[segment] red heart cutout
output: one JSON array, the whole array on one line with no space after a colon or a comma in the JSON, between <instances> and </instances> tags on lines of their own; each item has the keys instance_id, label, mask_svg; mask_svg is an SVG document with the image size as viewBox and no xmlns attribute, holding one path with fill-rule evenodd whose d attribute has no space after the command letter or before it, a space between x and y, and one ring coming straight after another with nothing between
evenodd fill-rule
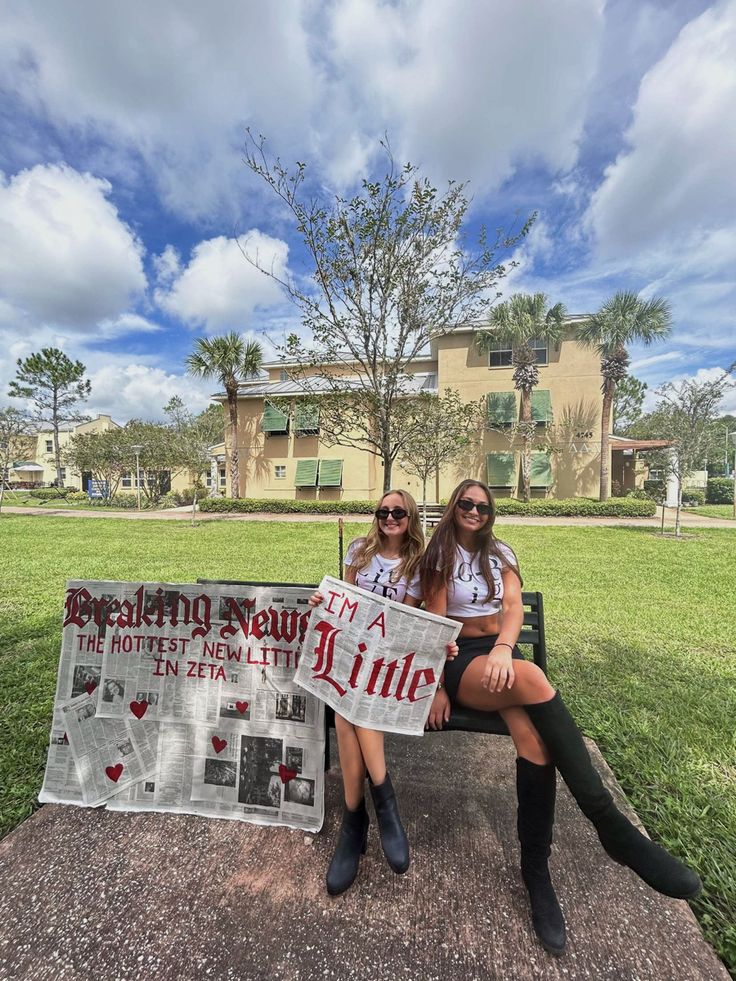
<instances>
[{"instance_id":1,"label":"red heart cutout","mask_svg":"<svg viewBox=\"0 0 736 981\"><path fill-rule=\"evenodd\" d=\"M84 686L88 694L91 695L97 687L97 682L87 682Z\"/></svg>"},{"instance_id":2,"label":"red heart cutout","mask_svg":"<svg viewBox=\"0 0 736 981\"><path fill-rule=\"evenodd\" d=\"M290 769L283 764L279 764L279 776L283 784L285 784L290 781L294 779L297 775L297 770Z\"/></svg>"},{"instance_id":3,"label":"red heart cutout","mask_svg":"<svg viewBox=\"0 0 736 981\"><path fill-rule=\"evenodd\" d=\"M140 720L145 714L149 706L148 702L144 700L132 701L129 705L130 710L135 717Z\"/></svg>"},{"instance_id":4,"label":"red heart cutout","mask_svg":"<svg viewBox=\"0 0 736 981\"><path fill-rule=\"evenodd\" d=\"M219 753L226 748L228 744L227 740L214 736L211 739L212 745L216 753L220 754Z\"/></svg>"},{"instance_id":5,"label":"red heart cutout","mask_svg":"<svg viewBox=\"0 0 736 981\"><path fill-rule=\"evenodd\" d=\"M108 766L105 770L106 776L113 782L117 783L123 771L124 767L123 763L119 762L114 766Z\"/></svg>"},{"instance_id":6,"label":"red heart cutout","mask_svg":"<svg viewBox=\"0 0 736 981\"><path fill-rule=\"evenodd\" d=\"M249 706L249 702L245 701L236 701L235 705L239 713L244 715L247 710Z\"/></svg>"}]
</instances>

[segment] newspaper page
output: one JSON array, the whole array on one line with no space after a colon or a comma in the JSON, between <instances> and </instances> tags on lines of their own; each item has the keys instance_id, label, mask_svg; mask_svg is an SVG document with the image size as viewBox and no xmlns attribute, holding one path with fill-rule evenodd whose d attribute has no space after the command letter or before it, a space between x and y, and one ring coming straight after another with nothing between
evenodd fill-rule
<instances>
[{"instance_id":1,"label":"newspaper page","mask_svg":"<svg viewBox=\"0 0 736 981\"><path fill-rule=\"evenodd\" d=\"M104 719L95 716L95 700L87 692L59 706L80 784L83 805L98 806L118 793L147 777L154 771L157 756L158 726L154 724Z\"/></svg>"},{"instance_id":2,"label":"newspaper page","mask_svg":"<svg viewBox=\"0 0 736 981\"><path fill-rule=\"evenodd\" d=\"M326 601L314 611L305 638L295 680L305 690L315 695L353 724L383 731L414 735L422 735L446 656L446 645L457 637L461 626L458 622L397 603L331 577L325 577L319 587Z\"/></svg>"},{"instance_id":3,"label":"newspaper page","mask_svg":"<svg viewBox=\"0 0 736 981\"><path fill-rule=\"evenodd\" d=\"M71 745L62 706L83 693L90 698L95 720L135 726L142 722L154 724L156 740L149 740L148 753L156 763L132 785L120 788L107 807L184 812L317 830L323 821L324 704L295 684L294 677L310 613L308 601L312 588L269 585L131 583L75 581L68 583L56 699L46 775L40 800L67 803L86 803Z\"/></svg>"}]
</instances>

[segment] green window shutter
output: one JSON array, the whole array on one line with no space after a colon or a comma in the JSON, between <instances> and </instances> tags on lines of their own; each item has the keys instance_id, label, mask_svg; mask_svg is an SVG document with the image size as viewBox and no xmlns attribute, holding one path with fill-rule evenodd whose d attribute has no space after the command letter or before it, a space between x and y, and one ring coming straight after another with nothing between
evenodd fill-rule
<instances>
[{"instance_id":1,"label":"green window shutter","mask_svg":"<svg viewBox=\"0 0 736 981\"><path fill-rule=\"evenodd\" d=\"M531 459L530 482L530 487L535 488L547 488L552 484L551 462L549 454L545 452L533 452Z\"/></svg>"},{"instance_id":2,"label":"green window shutter","mask_svg":"<svg viewBox=\"0 0 736 981\"><path fill-rule=\"evenodd\" d=\"M319 430L319 408L312 406L307 406L296 404L294 424L296 432L305 431L314 431Z\"/></svg>"},{"instance_id":3,"label":"green window shutter","mask_svg":"<svg viewBox=\"0 0 736 981\"><path fill-rule=\"evenodd\" d=\"M549 424L553 421L551 401L551 395L549 390L542 390L534 389L531 394L531 401L532 419L535 423L542 424Z\"/></svg>"},{"instance_id":4,"label":"green window shutter","mask_svg":"<svg viewBox=\"0 0 736 981\"><path fill-rule=\"evenodd\" d=\"M517 418L517 414L516 395L512 390L511 392L495 392L487 394L487 417L489 425L502 425L513 424Z\"/></svg>"},{"instance_id":5,"label":"green window shutter","mask_svg":"<svg viewBox=\"0 0 736 981\"><path fill-rule=\"evenodd\" d=\"M517 469L516 454L512 452L489 452L487 456L487 482L490 487L515 488L517 483Z\"/></svg>"},{"instance_id":6,"label":"green window shutter","mask_svg":"<svg viewBox=\"0 0 736 981\"><path fill-rule=\"evenodd\" d=\"M343 460L326 460L324 459L319 461L319 487L337 487L341 486Z\"/></svg>"},{"instance_id":7,"label":"green window shutter","mask_svg":"<svg viewBox=\"0 0 736 981\"><path fill-rule=\"evenodd\" d=\"M313 487L317 485L318 460L314 459L301 459L297 461L295 481L295 487Z\"/></svg>"},{"instance_id":8,"label":"green window shutter","mask_svg":"<svg viewBox=\"0 0 736 981\"><path fill-rule=\"evenodd\" d=\"M262 430L265 432L282 432L288 430L288 415L265 402L264 407L264 413L262 419Z\"/></svg>"}]
</instances>

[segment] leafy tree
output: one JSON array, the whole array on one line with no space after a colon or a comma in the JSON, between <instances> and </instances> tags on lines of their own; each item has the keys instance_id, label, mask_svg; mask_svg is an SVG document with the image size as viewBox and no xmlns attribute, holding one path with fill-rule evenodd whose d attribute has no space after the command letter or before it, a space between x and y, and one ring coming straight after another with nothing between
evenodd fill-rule
<instances>
[{"instance_id":1,"label":"leafy tree","mask_svg":"<svg viewBox=\"0 0 736 981\"><path fill-rule=\"evenodd\" d=\"M74 423L85 420L86 416L77 411L76 406L87 399L91 391L91 383L83 377L87 367L79 361L71 361L61 350L54 348L45 348L25 359L18 359L16 377L9 385L9 396L32 400L34 421L46 427L50 426L53 433L54 457L58 484L62 485L59 433L60 426L65 423Z\"/></svg>"},{"instance_id":2,"label":"leafy tree","mask_svg":"<svg viewBox=\"0 0 736 981\"><path fill-rule=\"evenodd\" d=\"M512 236L499 232L491 244L482 231L476 248L465 247L464 225L468 204L464 184L451 182L442 194L410 163L398 170L386 143L387 171L381 179L363 181L360 192L349 198L327 195L322 186L307 187L307 166L298 162L292 171L266 154L264 140L249 136L244 159L251 171L264 181L292 215L314 271L311 287L262 266L257 256L245 256L280 285L300 312L311 339L307 343L296 334L289 335L284 348L286 373L308 392L319 392L320 438L328 445L347 445L379 456L384 466L384 490L390 489L392 466L416 422L408 396L417 392L407 367L428 348L430 341L462 324L478 322L497 297L497 287L506 270L498 261L499 251L513 247L532 225L534 215Z\"/></svg>"},{"instance_id":3,"label":"leafy tree","mask_svg":"<svg viewBox=\"0 0 736 981\"><path fill-rule=\"evenodd\" d=\"M198 415L191 414L180 398L175 396L164 408L170 420L170 426L176 441L177 458L180 466L189 473L194 489L192 505L192 524L195 519L197 498L204 485L203 477L211 468L211 447L223 439L223 414L221 406L211 406Z\"/></svg>"},{"instance_id":4,"label":"leafy tree","mask_svg":"<svg viewBox=\"0 0 736 981\"><path fill-rule=\"evenodd\" d=\"M736 367L736 362L715 379L703 382L690 379L665 384L656 390L660 400L656 409L659 414L659 422L665 435L671 442L672 447L665 464L667 470L678 482L675 534L680 536L680 514L683 481L701 465L712 442L713 425L717 418L718 408L727 390L736 386L731 374Z\"/></svg>"},{"instance_id":5,"label":"leafy tree","mask_svg":"<svg viewBox=\"0 0 736 981\"><path fill-rule=\"evenodd\" d=\"M613 432L617 435L629 435L631 427L641 418L645 395L648 388L647 384L631 375L626 375L617 385L614 392L612 409L613 413Z\"/></svg>"},{"instance_id":6,"label":"leafy tree","mask_svg":"<svg viewBox=\"0 0 736 981\"><path fill-rule=\"evenodd\" d=\"M490 328L479 333L477 343L480 350L489 350L493 344L501 342L511 343L514 387L520 392L520 422L516 428L522 444L522 477L524 501L530 501L530 483L532 456L536 427L532 419L531 397L533 389L539 384L539 369L533 347L533 340L543 340L549 343L556 343L562 338L565 329L564 322L566 314L564 305L560 303L550 306L547 296L542 293L529 294L517 293L491 311Z\"/></svg>"},{"instance_id":7,"label":"leafy tree","mask_svg":"<svg viewBox=\"0 0 736 981\"><path fill-rule=\"evenodd\" d=\"M230 428L230 453L231 497L238 498L240 494L238 436L238 400L239 378L247 378L259 374L263 360L262 347L256 341L246 342L238 333L230 332L226 335L210 338L198 338L194 352L186 359L188 371L198 377L217 379L224 387L227 398Z\"/></svg>"},{"instance_id":8,"label":"leafy tree","mask_svg":"<svg viewBox=\"0 0 736 981\"><path fill-rule=\"evenodd\" d=\"M711 440L708 450L707 460L709 476L728 476L734 468L734 448L730 438L730 433L736 433L736 417L732 414L720 415L713 424L711 432Z\"/></svg>"},{"instance_id":9,"label":"leafy tree","mask_svg":"<svg viewBox=\"0 0 736 981\"><path fill-rule=\"evenodd\" d=\"M31 419L27 412L10 407L0 409L0 511L2 507L11 459L30 456L35 440L31 432Z\"/></svg>"},{"instance_id":10,"label":"leafy tree","mask_svg":"<svg viewBox=\"0 0 736 981\"><path fill-rule=\"evenodd\" d=\"M610 438L611 411L616 387L625 378L630 359L626 348L633 342L639 341L648 344L666 337L671 332L671 316L668 302L662 298L643 301L632 291L620 291L605 301L601 308L578 327L578 338L581 342L597 349L600 357L603 399L601 419L601 451L599 499L607 501L609 494Z\"/></svg>"},{"instance_id":11,"label":"leafy tree","mask_svg":"<svg viewBox=\"0 0 736 981\"><path fill-rule=\"evenodd\" d=\"M118 433L121 457L125 464L125 473L136 474L136 455L133 447L137 445L142 447L138 455L142 493L149 504L155 503L169 489L171 478L187 468L177 443L176 434L172 426L139 420L130 420Z\"/></svg>"},{"instance_id":12,"label":"leafy tree","mask_svg":"<svg viewBox=\"0 0 736 981\"><path fill-rule=\"evenodd\" d=\"M423 526L426 534L426 521L427 483L444 465L453 461L477 438L480 409L477 403L463 403L457 392L447 388L443 397L427 393L419 396L415 401L417 425L404 442L399 453L399 460L404 471L419 478L422 483Z\"/></svg>"},{"instance_id":13,"label":"leafy tree","mask_svg":"<svg viewBox=\"0 0 736 981\"><path fill-rule=\"evenodd\" d=\"M63 460L66 465L82 473L89 472L94 480L103 490L103 498L109 501L117 492L123 476L135 468L135 457L131 465L129 446L120 427L95 433L73 435L63 452Z\"/></svg>"}]
</instances>

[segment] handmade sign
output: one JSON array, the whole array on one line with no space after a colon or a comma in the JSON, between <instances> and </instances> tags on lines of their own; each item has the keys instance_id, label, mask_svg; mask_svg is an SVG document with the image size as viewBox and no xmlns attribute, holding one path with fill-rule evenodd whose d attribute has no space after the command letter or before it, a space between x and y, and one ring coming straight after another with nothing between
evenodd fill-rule
<instances>
[{"instance_id":1,"label":"handmade sign","mask_svg":"<svg viewBox=\"0 0 736 981\"><path fill-rule=\"evenodd\" d=\"M115 809L173 811L318 830L323 820L324 705L293 682L301 644L308 622L310 589L302 587L99 582L69 582L67 588L56 698L45 780L39 800L65 803L106 805Z\"/></svg>"},{"instance_id":2,"label":"handmade sign","mask_svg":"<svg viewBox=\"0 0 736 981\"><path fill-rule=\"evenodd\" d=\"M461 626L458 622L403 605L330 577L325 577L319 588L326 601L312 613L295 679L304 691L314 694L353 724L383 731L422 735L446 656L446 646L457 637Z\"/></svg>"}]
</instances>

